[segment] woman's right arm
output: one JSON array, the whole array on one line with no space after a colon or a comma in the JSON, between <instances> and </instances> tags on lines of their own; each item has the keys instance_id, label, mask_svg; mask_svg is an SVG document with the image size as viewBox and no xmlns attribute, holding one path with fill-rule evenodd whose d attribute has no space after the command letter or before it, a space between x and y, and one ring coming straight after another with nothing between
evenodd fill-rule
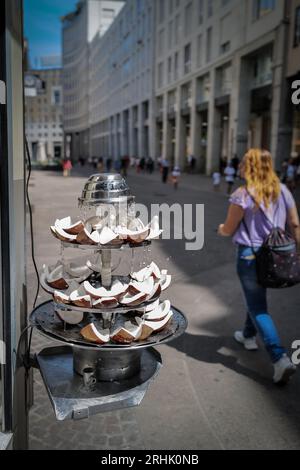
<instances>
[{"instance_id":1,"label":"woman's right arm","mask_svg":"<svg viewBox=\"0 0 300 470\"><path fill-rule=\"evenodd\" d=\"M287 218L287 222L292 234L292 235L297 242L298 248L300 251L300 222L298 213L296 205L294 207L288 210Z\"/></svg>"}]
</instances>

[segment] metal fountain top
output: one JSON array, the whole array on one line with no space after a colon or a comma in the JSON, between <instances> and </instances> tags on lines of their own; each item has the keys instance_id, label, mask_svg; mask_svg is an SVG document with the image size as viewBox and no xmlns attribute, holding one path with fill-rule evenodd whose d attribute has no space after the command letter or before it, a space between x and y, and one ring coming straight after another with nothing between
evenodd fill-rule
<instances>
[{"instance_id":1,"label":"metal fountain top","mask_svg":"<svg viewBox=\"0 0 300 470\"><path fill-rule=\"evenodd\" d=\"M133 197L125 179L119 174L105 173L103 174L95 174L90 177L84 187L81 198L79 198L79 205L84 207L95 206L101 204L119 203L126 202L129 204L134 201L134 195Z\"/></svg>"}]
</instances>

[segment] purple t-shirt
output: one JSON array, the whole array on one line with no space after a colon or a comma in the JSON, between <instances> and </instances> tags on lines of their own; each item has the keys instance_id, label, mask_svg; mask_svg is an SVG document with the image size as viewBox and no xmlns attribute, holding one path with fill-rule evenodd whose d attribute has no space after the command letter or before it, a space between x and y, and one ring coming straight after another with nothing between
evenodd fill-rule
<instances>
[{"instance_id":1,"label":"purple t-shirt","mask_svg":"<svg viewBox=\"0 0 300 470\"><path fill-rule=\"evenodd\" d=\"M256 209L255 203L254 201L247 191L245 187L241 187L234 192L230 198L230 202L243 208L244 210L244 221L247 225L250 234L250 238L242 222L233 237L233 240L236 244L248 246L260 247L271 232L273 226L285 229L287 218L287 211L295 207L295 201L291 193L287 187L282 184L280 197L276 203L271 203L268 209L262 202L261 209L263 210L267 217L262 214L260 210Z\"/></svg>"}]
</instances>

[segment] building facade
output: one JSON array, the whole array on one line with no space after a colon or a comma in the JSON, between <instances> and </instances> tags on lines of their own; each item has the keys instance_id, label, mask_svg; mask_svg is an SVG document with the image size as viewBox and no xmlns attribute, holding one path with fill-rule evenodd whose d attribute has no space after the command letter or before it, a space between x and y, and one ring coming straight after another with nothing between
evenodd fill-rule
<instances>
[{"instance_id":1,"label":"building facade","mask_svg":"<svg viewBox=\"0 0 300 470\"><path fill-rule=\"evenodd\" d=\"M124 1L81 0L78 4L76 10L63 18L62 23L63 77L63 90L64 102L63 107L66 157L71 157L76 161L81 157L87 159L90 155L90 121L89 116L90 62L90 46L93 38L97 35L101 36L105 33L120 11L124 4Z\"/></svg>"},{"instance_id":2,"label":"building facade","mask_svg":"<svg viewBox=\"0 0 300 470\"><path fill-rule=\"evenodd\" d=\"M117 159L127 156L144 158L154 156L155 150L154 146L155 138L153 125L155 112L154 79L155 27L155 6L153 0L128 0L126 4L112 25L103 37L97 35L91 45L90 66L91 75L90 84L90 116L91 144L93 156Z\"/></svg>"},{"instance_id":3,"label":"building facade","mask_svg":"<svg viewBox=\"0 0 300 470\"><path fill-rule=\"evenodd\" d=\"M26 135L31 155L32 161L43 163L49 162L55 159L61 160L63 157L63 140L62 117L62 94L61 69L36 70L32 70L25 73L25 124Z\"/></svg>"},{"instance_id":4,"label":"building facade","mask_svg":"<svg viewBox=\"0 0 300 470\"><path fill-rule=\"evenodd\" d=\"M91 41L89 59L89 99L81 97L85 107L85 126L89 130L86 139L89 156L121 158L122 156L164 158L184 169L187 165L189 155L196 158L198 171L209 173L220 167L221 163L237 155L240 159L249 146L265 147L271 150L278 169L289 151L291 144L291 125L286 117L289 111L287 76L287 49L293 21L297 21L297 9L293 14L290 0L129 0L104 35L98 34Z\"/></svg>"}]
</instances>

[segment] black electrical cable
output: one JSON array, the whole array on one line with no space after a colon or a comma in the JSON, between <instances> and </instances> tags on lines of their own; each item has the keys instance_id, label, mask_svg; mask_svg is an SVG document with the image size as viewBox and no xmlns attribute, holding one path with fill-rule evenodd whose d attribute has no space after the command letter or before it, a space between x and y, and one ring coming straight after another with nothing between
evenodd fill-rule
<instances>
[{"instance_id":1,"label":"black electrical cable","mask_svg":"<svg viewBox=\"0 0 300 470\"><path fill-rule=\"evenodd\" d=\"M33 308L35 308L39 293L40 289L40 281L39 274L35 258L34 240L33 225L33 219L31 203L29 195L29 185L32 169L30 154L28 144L26 137L25 138L25 144L27 157L28 171L27 179L26 184L26 195L29 213L30 224L31 246L31 252L32 260L34 267L37 279L37 289L33 305Z\"/></svg>"}]
</instances>

